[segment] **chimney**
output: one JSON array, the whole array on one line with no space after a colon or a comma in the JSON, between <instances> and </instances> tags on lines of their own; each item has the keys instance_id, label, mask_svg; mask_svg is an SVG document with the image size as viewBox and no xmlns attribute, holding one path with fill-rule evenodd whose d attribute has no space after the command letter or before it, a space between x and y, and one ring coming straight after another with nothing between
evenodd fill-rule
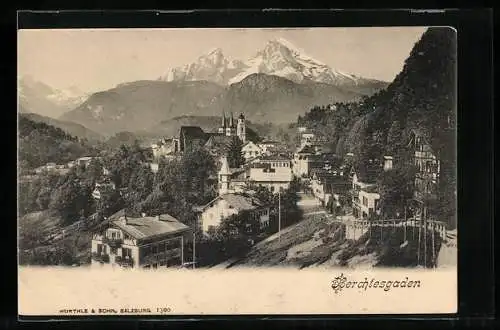
<instances>
[{"instance_id":1,"label":"chimney","mask_svg":"<svg viewBox=\"0 0 500 330\"><path fill-rule=\"evenodd\" d=\"M387 171L392 169L393 167L393 157L391 156L384 156L384 171Z\"/></svg>"}]
</instances>

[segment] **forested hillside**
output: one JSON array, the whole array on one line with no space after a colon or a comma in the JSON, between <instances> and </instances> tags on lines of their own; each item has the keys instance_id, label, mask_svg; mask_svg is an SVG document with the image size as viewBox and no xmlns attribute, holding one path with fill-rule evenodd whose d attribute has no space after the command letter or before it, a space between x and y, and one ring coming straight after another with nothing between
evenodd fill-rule
<instances>
[{"instance_id":1,"label":"forested hillside","mask_svg":"<svg viewBox=\"0 0 500 330\"><path fill-rule=\"evenodd\" d=\"M86 140L77 138L70 135L60 129L42 122L36 122L21 115L19 118L18 127L19 155L19 167L22 169L31 169L52 162L59 164L63 164L80 157L94 154L95 150Z\"/></svg>"},{"instance_id":2,"label":"forested hillside","mask_svg":"<svg viewBox=\"0 0 500 330\"><path fill-rule=\"evenodd\" d=\"M340 155L353 151L357 163L362 166L370 159L376 158L380 159L383 155L392 155L396 161L396 166L403 167L408 157L408 144L409 134L412 129L417 129L425 135L430 143L435 154L441 160L440 199L434 209L440 218L447 219L454 217L456 194L456 150L455 146L456 132L452 127L456 121L456 38L453 29L443 28L429 28L415 45L406 61L402 71L387 88L357 103L337 103L330 107L316 107L298 119L298 123L314 127L320 135L326 138Z\"/></svg>"}]
</instances>

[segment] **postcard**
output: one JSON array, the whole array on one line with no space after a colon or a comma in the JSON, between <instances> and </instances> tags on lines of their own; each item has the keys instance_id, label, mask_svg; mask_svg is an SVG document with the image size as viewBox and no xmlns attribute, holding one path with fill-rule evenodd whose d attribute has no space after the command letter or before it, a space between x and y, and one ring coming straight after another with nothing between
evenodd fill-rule
<instances>
[{"instance_id":1,"label":"postcard","mask_svg":"<svg viewBox=\"0 0 500 330\"><path fill-rule=\"evenodd\" d=\"M79 316L110 315L181 316L185 315L398 314L453 313L457 312L457 188L456 119L457 115L456 30L446 27L289 28L18 29L18 287L20 316Z\"/></svg>"}]
</instances>

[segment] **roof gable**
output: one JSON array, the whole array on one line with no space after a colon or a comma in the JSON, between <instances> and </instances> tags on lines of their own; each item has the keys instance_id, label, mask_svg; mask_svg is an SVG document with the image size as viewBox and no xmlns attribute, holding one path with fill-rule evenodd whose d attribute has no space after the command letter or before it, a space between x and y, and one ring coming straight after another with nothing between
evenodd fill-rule
<instances>
[{"instance_id":1,"label":"roof gable","mask_svg":"<svg viewBox=\"0 0 500 330\"><path fill-rule=\"evenodd\" d=\"M206 139L207 136L203 130L198 126L181 126L180 131L180 135L183 136L187 136L191 138Z\"/></svg>"},{"instance_id":2,"label":"roof gable","mask_svg":"<svg viewBox=\"0 0 500 330\"><path fill-rule=\"evenodd\" d=\"M139 218L121 217L119 219L112 222L115 227L117 227L136 239L145 239L157 236L178 233L186 231L190 228L173 217L167 214L163 214L155 217L143 217Z\"/></svg>"},{"instance_id":3,"label":"roof gable","mask_svg":"<svg viewBox=\"0 0 500 330\"><path fill-rule=\"evenodd\" d=\"M223 200L229 205L240 211L253 210L264 206L262 202L255 197L242 194L231 193L220 195L205 205L200 207L199 206L194 208L195 211L202 212L209 207L213 206L213 205L222 200Z\"/></svg>"}]
</instances>

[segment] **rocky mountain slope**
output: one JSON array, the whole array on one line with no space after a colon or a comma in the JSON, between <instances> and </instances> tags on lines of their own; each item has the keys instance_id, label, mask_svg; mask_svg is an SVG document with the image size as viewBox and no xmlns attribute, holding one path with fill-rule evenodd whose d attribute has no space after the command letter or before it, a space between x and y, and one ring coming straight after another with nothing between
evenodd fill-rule
<instances>
[{"instance_id":1,"label":"rocky mountain slope","mask_svg":"<svg viewBox=\"0 0 500 330\"><path fill-rule=\"evenodd\" d=\"M303 113L310 107L316 104L353 101L361 98L362 94L349 89L344 89L330 84L314 83L300 84L282 77L263 74L252 74L241 81L225 88L212 82L204 81L139 81L120 85L112 89L94 94L78 108L63 115L60 119L78 123L101 134L109 135L121 131L139 131L148 129L159 122L182 116L220 116L223 111L237 113L243 112L248 119L255 123L285 123L294 122L299 114Z\"/></svg>"},{"instance_id":2,"label":"rocky mountain slope","mask_svg":"<svg viewBox=\"0 0 500 330\"><path fill-rule=\"evenodd\" d=\"M222 49L218 48L212 50L206 54L201 56L193 63L168 70L160 79L166 81L185 81L208 80L223 85L228 85L240 82L251 74L261 73L283 77L298 83L311 82L316 82L330 84L341 87L354 86L367 86L385 84L377 80L367 79L336 70L306 54L304 50L298 48L288 41L282 38L277 38L267 42L263 49L257 51L255 55L245 60L230 60L224 56Z\"/></svg>"},{"instance_id":3,"label":"rocky mountain slope","mask_svg":"<svg viewBox=\"0 0 500 330\"><path fill-rule=\"evenodd\" d=\"M56 89L42 82L36 80L30 76L19 77L18 84L19 112L24 113L30 112L49 117L56 118L68 111L73 109L82 103L88 95L79 90L75 87L71 87L66 90L62 90Z\"/></svg>"},{"instance_id":4,"label":"rocky mountain slope","mask_svg":"<svg viewBox=\"0 0 500 330\"><path fill-rule=\"evenodd\" d=\"M121 131L137 131L147 129L160 122L181 115L195 115L205 114L213 102L215 97L223 92L223 88L216 84L204 81L186 82L142 81L137 81L119 85L112 89L91 95L88 100L75 109L63 115L61 119L79 123L95 131L108 136Z\"/></svg>"}]
</instances>

